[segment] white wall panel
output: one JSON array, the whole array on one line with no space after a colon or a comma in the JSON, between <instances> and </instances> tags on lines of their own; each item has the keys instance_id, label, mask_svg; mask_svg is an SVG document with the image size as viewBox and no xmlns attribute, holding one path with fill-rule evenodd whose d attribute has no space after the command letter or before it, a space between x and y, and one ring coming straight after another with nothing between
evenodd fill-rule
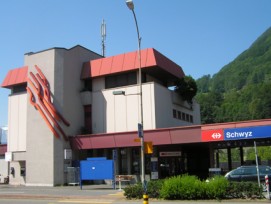
<instances>
[{"instance_id":1,"label":"white wall panel","mask_svg":"<svg viewBox=\"0 0 271 204\"><path fill-rule=\"evenodd\" d=\"M28 94L24 93L23 94L13 95L9 96L9 103L8 110L9 108L8 122L8 130L9 128L8 135L8 151L11 152L22 151L26 151L26 126L27 116L26 112L27 106L27 95Z\"/></svg>"}]
</instances>

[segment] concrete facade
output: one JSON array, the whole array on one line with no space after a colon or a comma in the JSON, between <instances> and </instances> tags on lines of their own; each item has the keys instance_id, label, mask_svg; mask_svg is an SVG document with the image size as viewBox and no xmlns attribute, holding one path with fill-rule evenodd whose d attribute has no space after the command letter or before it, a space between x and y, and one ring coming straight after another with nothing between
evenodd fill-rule
<instances>
[{"instance_id":1,"label":"concrete facade","mask_svg":"<svg viewBox=\"0 0 271 204\"><path fill-rule=\"evenodd\" d=\"M137 130L137 124L140 117L139 112L140 114L139 90L138 86L125 86L112 89L104 89L102 85L99 91L97 87L92 93L92 104L94 108L93 113L93 131L94 134L101 133L107 133L120 132L133 131ZM174 109L191 114L194 119L193 124L196 125L200 124L199 105L195 102L191 105L185 102L172 91L156 82L149 82L142 85L143 93L143 110L144 130L150 130L160 128L174 127L187 125L191 125L191 122L183 121L172 117L172 110ZM113 95L113 91L124 91L126 95Z\"/></svg>"},{"instance_id":2,"label":"concrete facade","mask_svg":"<svg viewBox=\"0 0 271 204\"><path fill-rule=\"evenodd\" d=\"M19 94L11 94L9 97L9 123L8 152L12 152L12 161L10 161L10 168L14 168L14 174L10 176L10 184L24 184L30 186L34 185L49 186L59 185L65 183L65 170L64 149L70 149L69 142L64 140L64 138L57 139L47 126L44 120L33 105L29 101L29 93L24 92ZM36 53L29 53L25 55L25 66L28 66L28 78L31 78L30 71L36 75L35 64L41 69L49 83L53 104L57 111L67 119L71 125L68 127L60 124L62 128L67 135L72 135L77 134L81 126L83 126L83 109L79 93L83 83L82 81L73 79L80 79L82 63L89 60L99 58L100 56L80 46L77 46L69 50L60 48L56 48ZM37 97L35 102L38 103Z\"/></svg>"}]
</instances>

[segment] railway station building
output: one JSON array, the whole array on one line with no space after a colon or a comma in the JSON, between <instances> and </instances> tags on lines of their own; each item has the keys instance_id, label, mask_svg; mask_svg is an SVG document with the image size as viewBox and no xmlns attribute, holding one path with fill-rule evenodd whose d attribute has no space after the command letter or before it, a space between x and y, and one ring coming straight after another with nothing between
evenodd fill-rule
<instances>
[{"instance_id":1,"label":"railway station building","mask_svg":"<svg viewBox=\"0 0 271 204\"><path fill-rule=\"evenodd\" d=\"M9 184L33 186L53 186L67 184L67 168L78 165L78 161L91 157L103 157L116 160L115 170L117 175L132 175L139 180L140 172L140 142L138 142L138 122L140 118L140 102L138 80L139 65L136 51L108 57L104 57L79 45L69 49L63 48L53 48L34 53L30 52L24 55L24 66L12 69L8 72L1 86L11 90L8 100L8 132L7 145L0 145L0 154L5 153L5 159L9 164ZM219 167L217 149L227 149L229 157L231 148L239 148L242 155L242 147L253 146L253 141L257 141L258 145L269 145L271 134L271 120L246 121L242 122L207 125L200 125L200 106L194 99L192 103L182 100L181 96L169 88L178 80L185 76L181 67L153 48L141 50L142 92L144 128L144 140L152 144L152 151L145 154L145 170L147 179L157 179L187 173L206 178L209 172L209 168ZM232 169L232 163L228 162L228 169ZM114 95L117 91L120 95ZM241 164L246 161L240 160Z\"/></svg>"}]
</instances>

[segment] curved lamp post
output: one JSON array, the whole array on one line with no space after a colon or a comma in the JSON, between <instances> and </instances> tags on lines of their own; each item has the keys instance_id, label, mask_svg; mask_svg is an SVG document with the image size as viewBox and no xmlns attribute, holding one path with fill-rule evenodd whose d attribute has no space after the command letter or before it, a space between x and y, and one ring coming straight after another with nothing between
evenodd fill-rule
<instances>
[{"instance_id":1,"label":"curved lamp post","mask_svg":"<svg viewBox=\"0 0 271 204\"><path fill-rule=\"evenodd\" d=\"M138 136L140 137L141 147L141 179L144 191L145 193L147 189L146 190L145 171L145 165L144 146L144 140L143 121L143 109L142 90L142 82L141 63L141 39L140 35L137 21L136 16L134 9L134 4L132 0L126 0L126 4L128 8L132 11L134 18L136 26L137 33L138 47L138 59L139 65L138 84L140 89L139 93L140 99L140 122L138 125Z\"/></svg>"}]
</instances>

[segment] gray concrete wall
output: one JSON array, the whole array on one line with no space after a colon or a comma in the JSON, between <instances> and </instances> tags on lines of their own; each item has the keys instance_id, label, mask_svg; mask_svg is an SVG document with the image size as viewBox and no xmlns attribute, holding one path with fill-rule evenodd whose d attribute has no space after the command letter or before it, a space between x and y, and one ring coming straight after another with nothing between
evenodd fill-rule
<instances>
[{"instance_id":1,"label":"gray concrete wall","mask_svg":"<svg viewBox=\"0 0 271 204\"><path fill-rule=\"evenodd\" d=\"M44 51L28 55L25 56L25 64L29 66L29 72L37 73L33 65L38 65L46 77L49 82L52 100L54 106L61 115L71 124L67 128L62 122L58 122L68 137L79 133L81 126L83 126L84 116L83 107L80 98L80 91L83 87L83 84L80 79L81 70L84 62L100 57L100 56L80 46L77 46L69 50L58 48ZM59 134L62 137L60 139L56 138L51 131L38 111L29 103L27 105L27 134L26 173L26 185L31 186L31 185L52 186L64 184L65 183L64 162L64 149L69 148L69 143Z\"/></svg>"},{"instance_id":2,"label":"gray concrete wall","mask_svg":"<svg viewBox=\"0 0 271 204\"><path fill-rule=\"evenodd\" d=\"M182 98L172 91L167 89L167 88L155 83L154 89L155 97L154 95L155 107L155 112L156 128L164 128L171 127L184 126L191 125L200 124L200 112L199 105L194 101L191 109L191 105L187 103L188 102L182 100ZM193 123L174 118L173 117L173 109L186 113L193 116Z\"/></svg>"},{"instance_id":3,"label":"gray concrete wall","mask_svg":"<svg viewBox=\"0 0 271 204\"><path fill-rule=\"evenodd\" d=\"M33 186L31 185L50 186L54 186L54 164L53 166L54 158L54 142L55 138L40 114L28 101L27 106L27 125L26 154L26 185ZM54 89L54 85L55 78L54 74L55 62L55 51L54 49L30 55L25 55L25 63L28 67L28 77L30 78L29 72L33 72L35 75L37 72L33 65L37 65L39 66L49 82L50 86L51 93L53 97L55 96Z\"/></svg>"}]
</instances>

